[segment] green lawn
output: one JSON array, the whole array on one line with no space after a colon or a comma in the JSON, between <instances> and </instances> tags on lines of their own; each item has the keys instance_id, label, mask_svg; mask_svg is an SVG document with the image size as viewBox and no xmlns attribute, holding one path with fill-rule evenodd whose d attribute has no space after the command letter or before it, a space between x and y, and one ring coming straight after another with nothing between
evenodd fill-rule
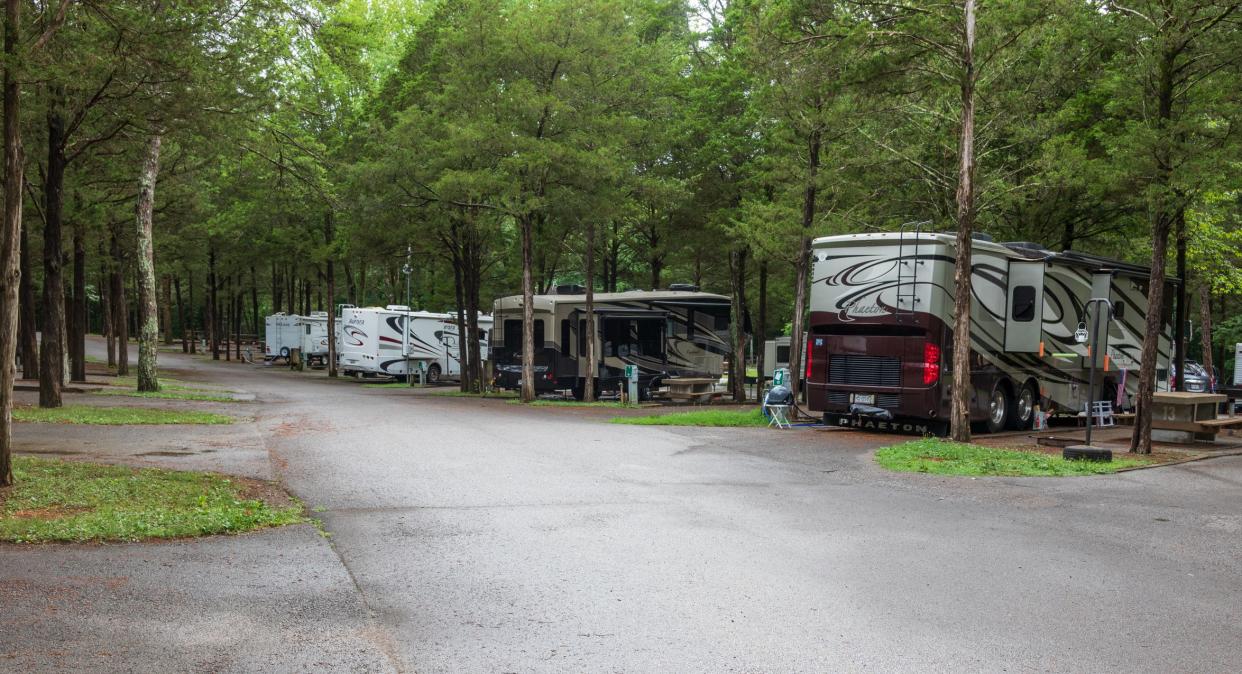
<instances>
[{"instance_id":1,"label":"green lawn","mask_svg":"<svg viewBox=\"0 0 1242 674\"><path fill-rule=\"evenodd\" d=\"M278 507L243 496L241 485L224 476L206 473L108 466L14 456L15 485L0 493L0 540L11 542L92 541L129 541L238 532L305 521L300 504Z\"/></svg>"},{"instance_id":2,"label":"green lawn","mask_svg":"<svg viewBox=\"0 0 1242 674\"><path fill-rule=\"evenodd\" d=\"M174 389L170 387L168 389L155 392L142 392L130 389L111 388L98 390L93 393L99 395L137 397L155 399L169 399L222 402L236 402L235 398L227 394L204 391Z\"/></svg>"},{"instance_id":3,"label":"green lawn","mask_svg":"<svg viewBox=\"0 0 1242 674\"><path fill-rule=\"evenodd\" d=\"M106 425L215 424L231 424L235 420L227 415L190 410L173 410L127 407L101 407L82 405L67 405L59 408L13 407L13 421L20 422Z\"/></svg>"},{"instance_id":4,"label":"green lawn","mask_svg":"<svg viewBox=\"0 0 1242 674\"><path fill-rule=\"evenodd\" d=\"M517 393L512 391L503 390L483 392L484 393L464 392L454 388L449 390L437 391L433 395L445 397L495 398L513 399L517 397Z\"/></svg>"},{"instance_id":5,"label":"green lawn","mask_svg":"<svg viewBox=\"0 0 1242 674\"><path fill-rule=\"evenodd\" d=\"M362 384L362 388L390 389L388 388L411 388L410 384L406 382L386 382L384 383L368 383Z\"/></svg>"},{"instance_id":6,"label":"green lawn","mask_svg":"<svg viewBox=\"0 0 1242 674\"><path fill-rule=\"evenodd\" d=\"M519 400L515 399L510 402L513 404L524 404L537 407L595 407L628 408L639 407L636 405L624 404L618 401L598 401L590 402L574 400L560 400L538 399L528 403L523 403Z\"/></svg>"},{"instance_id":7,"label":"green lawn","mask_svg":"<svg viewBox=\"0 0 1242 674\"><path fill-rule=\"evenodd\" d=\"M702 409L693 411L672 413L648 416L638 416L616 417L609 419L611 423L631 425L680 426L724 427L768 427L768 419L758 409Z\"/></svg>"},{"instance_id":8,"label":"green lawn","mask_svg":"<svg viewBox=\"0 0 1242 674\"><path fill-rule=\"evenodd\" d=\"M880 449L876 454L876 461L883 467L894 471L966 476L1074 476L1115 473L1118 469L1147 464L1145 460L1130 458L1116 458L1108 463L1076 460L1068 461L1059 456L1045 453L997 449L970 444L957 443L936 438L924 438Z\"/></svg>"}]
</instances>

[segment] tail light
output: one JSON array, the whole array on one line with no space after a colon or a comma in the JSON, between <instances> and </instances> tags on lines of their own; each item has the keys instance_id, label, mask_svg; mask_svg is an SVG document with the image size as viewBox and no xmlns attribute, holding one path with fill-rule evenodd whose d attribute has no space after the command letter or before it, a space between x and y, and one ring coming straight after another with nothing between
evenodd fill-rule
<instances>
[{"instance_id":1,"label":"tail light","mask_svg":"<svg viewBox=\"0 0 1242 674\"><path fill-rule=\"evenodd\" d=\"M931 385L937 383L940 376L941 349L938 345L930 342L925 342L923 352L923 385Z\"/></svg>"},{"instance_id":2,"label":"tail light","mask_svg":"<svg viewBox=\"0 0 1242 674\"><path fill-rule=\"evenodd\" d=\"M805 370L805 375L804 380L809 381L812 376L813 358L812 345L812 341L809 337L806 344L805 357L806 361Z\"/></svg>"}]
</instances>

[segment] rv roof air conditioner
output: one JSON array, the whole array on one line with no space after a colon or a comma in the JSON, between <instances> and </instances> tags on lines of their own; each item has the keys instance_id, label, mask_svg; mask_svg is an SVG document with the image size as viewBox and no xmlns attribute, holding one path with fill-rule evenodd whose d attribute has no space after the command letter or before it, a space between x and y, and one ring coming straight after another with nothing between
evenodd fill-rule
<instances>
[{"instance_id":1,"label":"rv roof air conditioner","mask_svg":"<svg viewBox=\"0 0 1242 674\"><path fill-rule=\"evenodd\" d=\"M973 232L972 235L972 239L977 241L990 242L994 242L994 237L986 233L980 232Z\"/></svg>"},{"instance_id":2,"label":"rv roof air conditioner","mask_svg":"<svg viewBox=\"0 0 1242 674\"><path fill-rule=\"evenodd\" d=\"M668 290L671 291L698 292L701 288L697 285L685 283L673 283L668 286Z\"/></svg>"},{"instance_id":3,"label":"rv roof air conditioner","mask_svg":"<svg viewBox=\"0 0 1242 674\"><path fill-rule=\"evenodd\" d=\"M388 305L384 308L389 311L406 312L410 311L409 307L405 305Z\"/></svg>"},{"instance_id":4,"label":"rv roof air conditioner","mask_svg":"<svg viewBox=\"0 0 1242 674\"><path fill-rule=\"evenodd\" d=\"M560 295L578 295L585 294L586 291L584 286L576 284L555 285L553 289L553 294Z\"/></svg>"}]
</instances>

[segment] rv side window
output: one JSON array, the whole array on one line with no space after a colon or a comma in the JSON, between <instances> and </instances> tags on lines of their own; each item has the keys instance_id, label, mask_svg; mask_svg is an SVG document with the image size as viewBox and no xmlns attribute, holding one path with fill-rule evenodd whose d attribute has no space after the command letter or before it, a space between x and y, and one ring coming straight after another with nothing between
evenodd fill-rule
<instances>
[{"instance_id":1,"label":"rv side window","mask_svg":"<svg viewBox=\"0 0 1242 674\"><path fill-rule=\"evenodd\" d=\"M730 326L730 317L727 311L718 311L714 316L714 330L719 331L728 330Z\"/></svg>"},{"instance_id":2,"label":"rv side window","mask_svg":"<svg viewBox=\"0 0 1242 674\"><path fill-rule=\"evenodd\" d=\"M783 346L779 345L776 348L776 363L789 363L790 353L790 346L786 345Z\"/></svg>"},{"instance_id":3,"label":"rv side window","mask_svg":"<svg viewBox=\"0 0 1242 674\"><path fill-rule=\"evenodd\" d=\"M561 319L561 336L560 349L563 356L571 356L571 324L569 319Z\"/></svg>"},{"instance_id":4,"label":"rv side window","mask_svg":"<svg viewBox=\"0 0 1242 674\"><path fill-rule=\"evenodd\" d=\"M545 339L545 321L541 319L535 319L533 325L534 338L533 340L535 349L540 349L544 347Z\"/></svg>"},{"instance_id":5,"label":"rv side window","mask_svg":"<svg viewBox=\"0 0 1242 674\"><path fill-rule=\"evenodd\" d=\"M588 349L587 344L587 323L585 319L580 319L578 326L578 355L584 358L587 354Z\"/></svg>"},{"instance_id":6,"label":"rv side window","mask_svg":"<svg viewBox=\"0 0 1242 674\"><path fill-rule=\"evenodd\" d=\"M1114 319L1121 320L1125 315L1125 304L1123 301L1119 301L1114 304Z\"/></svg>"},{"instance_id":7,"label":"rv side window","mask_svg":"<svg viewBox=\"0 0 1242 674\"><path fill-rule=\"evenodd\" d=\"M308 324L305 327L305 334L310 336L311 332L311 326L312 325Z\"/></svg>"},{"instance_id":8,"label":"rv side window","mask_svg":"<svg viewBox=\"0 0 1242 674\"><path fill-rule=\"evenodd\" d=\"M1036 291L1035 286L1025 285L1015 287L1013 294L1013 302L1011 318L1016 322L1030 322L1034 320L1036 309L1035 305L1036 295Z\"/></svg>"},{"instance_id":9,"label":"rv side window","mask_svg":"<svg viewBox=\"0 0 1242 674\"><path fill-rule=\"evenodd\" d=\"M696 331L696 313L694 309L690 309L687 311L686 326L687 324L686 333L687 339L693 339Z\"/></svg>"},{"instance_id":10,"label":"rv side window","mask_svg":"<svg viewBox=\"0 0 1242 674\"><path fill-rule=\"evenodd\" d=\"M520 352L522 347L522 320L505 320L503 326L503 342L506 349L516 353Z\"/></svg>"}]
</instances>

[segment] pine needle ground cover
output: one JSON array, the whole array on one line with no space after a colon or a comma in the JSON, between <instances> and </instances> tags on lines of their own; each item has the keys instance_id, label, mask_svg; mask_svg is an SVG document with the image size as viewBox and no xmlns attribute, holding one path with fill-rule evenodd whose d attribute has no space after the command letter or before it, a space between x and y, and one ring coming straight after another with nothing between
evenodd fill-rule
<instances>
[{"instance_id":1,"label":"pine needle ground cover","mask_svg":"<svg viewBox=\"0 0 1242 674\"><path fill-rule=\"evenodd\" d=\"M1099 462L1079 460L1069 461L1057 455L1034 451L1004 450L931 438L923 438L880 449L876 452L875 459L880 466L893 471L965 476L1077 476L1115 473L1120 469L1145 465L1147 461L1128 457L1116 458L1111 462Z\"/></svg>"},{"instance_id":2,"label":"pine needle ground cover","mask_svg":"<svg viewBox=\"0 0 1242 674\"><path fill-rule=\"evenodd\" d=\"M723 427L766 427L770 422L759 409L704 409L694 411L645 416L614 417L610 423L629 425L671 426Z\"/></svg>"},{"instance_id":3,"label":"pine needle ground cover","mask_svg":"<svg viewBox=\"0 0 1242 674\"><path fill-rule=\"evenodd\" d=\"M103 407L83 405L68 405L58 408L45 408L22 406L13 408L13 420L19 422L106 425L151 425L174 424L217 425L234 423L233 417L221 414L191 410L175 410L133 407Z\"/></svg>"},{"instance_id":4,"label":"pine needle ground cover","mask_svg":"<svg viewBox=\"0 0 1242 674\"><path fill-rule=\"evenodd\" d=\"M18 456L14 458L15 484L0 491L0 540L10 542L48 542L129 541L242 532L305 521L301 505L285 496L281 505L249 493L247 482L209 473L101 465Z\"/></svg>"}]
</instances>

